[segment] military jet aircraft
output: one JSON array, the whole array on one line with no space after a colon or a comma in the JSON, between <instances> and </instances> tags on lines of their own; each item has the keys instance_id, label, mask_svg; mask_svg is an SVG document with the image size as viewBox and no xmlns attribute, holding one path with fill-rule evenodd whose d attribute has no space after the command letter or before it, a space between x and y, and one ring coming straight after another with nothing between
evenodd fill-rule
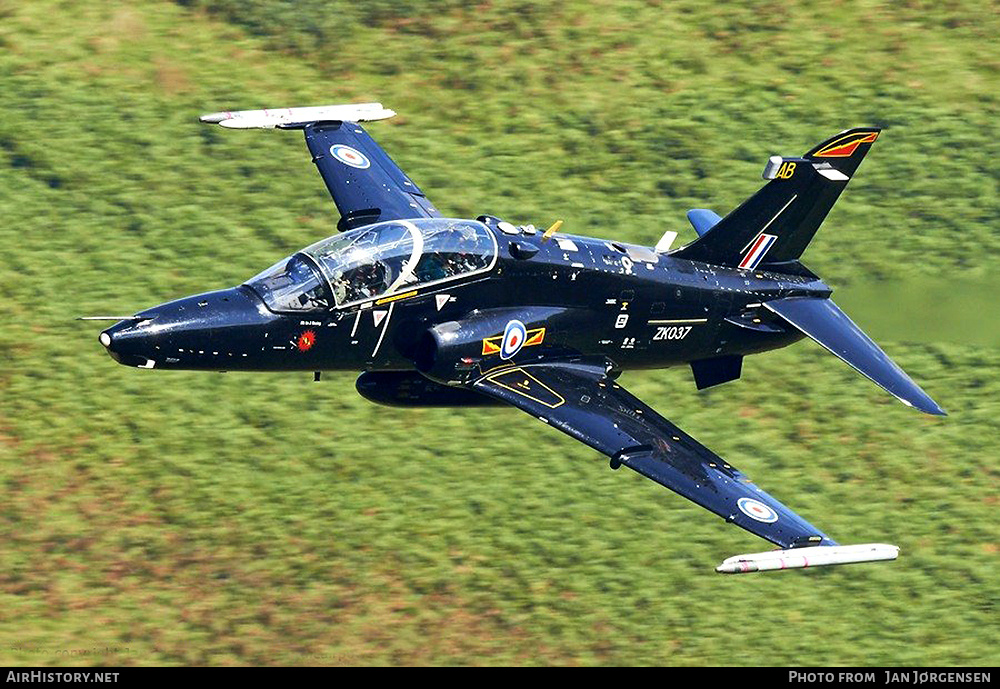
<instances>
[{"instance_id":1,"label":"military jet aircraft","mask_svg":"<svg viewBox=\"0 0 1000 689\"><path fill-rule=\"evenodd\" d=\"M781 548L728 558L716 570L731 573L896 559L898 548L884 544L842 546L751 482L745 475L617 384L621 371L689 365L698 390L738 379L744 356L772 350L809 337L906 404L933 415L945 412L833 303L830 290L799 258L881 132L867 126L840 132L799 157L772 156L765 165L763 187L724 218L706 209L691 210L687 216L699 237L685 246L671 248L676 232L667 232L655 247L561 233L558 222L545 231L486 215L470 219L445 217L359 124L395 115L377 103L215 113L200 120L227 128L302 129L309 151L340 212L339 232L284 258L238 287L186 297L121 318L98 337L108 352L120 364L149 369L289 371L361 370L356 386L361 395L377 403L402 406L511 405L609 456L612 469L626 466Z\"/></svg>"}]
</instances>

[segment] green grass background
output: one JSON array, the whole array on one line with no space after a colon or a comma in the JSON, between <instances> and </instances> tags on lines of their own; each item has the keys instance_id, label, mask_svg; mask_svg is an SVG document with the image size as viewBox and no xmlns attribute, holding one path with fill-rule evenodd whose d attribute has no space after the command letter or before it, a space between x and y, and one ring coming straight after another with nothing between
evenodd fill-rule
<instances>
[{"instance_id":1,"label":"green grass background","mask_svg":"<svg viewBox=\"0 0 1000 689\"><path fill-rule=\"evenodd\" d=\"M352 2L77 2L0 0L0 481L0 663L31 664L996 664L1000 656L998 477L1000 326L995 296L1000 240L1000 22L994 3L949 1L707 4L623 1ZM568 232L653 244L666 228L694 237L682 216L689 207L731 208L756 189L768 154L797 155L840 129L873 122L886 130L804 259L865 316L857 319L951 414L938 420L908 410L809 342L749 359L741 381L699 394L685 369L625 374L625 385L841 542L892 541L903 549L898 563L742 577L719 577L711 568L726 556L767 546L635 474L609 471L604 458L515 410L397 410L375 407L355 395L352 375L197 374L137 371L113 364L79 315L129 313L179 296L238 283L293 250L333 233L337 215L297 132L225 131L197 124L196 115L217 110L378 100L401 114L369 129L446 213L467 217L486 212L542 226L562 217Z\"/></svg>"}]
</instances>

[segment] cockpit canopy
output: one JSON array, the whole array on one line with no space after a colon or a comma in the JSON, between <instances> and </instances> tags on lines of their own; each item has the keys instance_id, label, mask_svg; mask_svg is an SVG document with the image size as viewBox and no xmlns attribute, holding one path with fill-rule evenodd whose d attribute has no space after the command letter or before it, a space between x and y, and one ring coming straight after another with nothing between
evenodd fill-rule
<instances>
[{"instance_id":1,"label":"cockpit canopy","mask_svg":"<svg viewBox=\"0 0 1000 689\"><path fill-rule=\"evenodd\" d=\"M272 311L308 312L342 307L490 270L495 265L498 250L495 236L484 224L471 220L436 218L423 218L378 223L340 234L321 241L281 261L246 283L259 294Z\"/></svg>"}]
</instances>

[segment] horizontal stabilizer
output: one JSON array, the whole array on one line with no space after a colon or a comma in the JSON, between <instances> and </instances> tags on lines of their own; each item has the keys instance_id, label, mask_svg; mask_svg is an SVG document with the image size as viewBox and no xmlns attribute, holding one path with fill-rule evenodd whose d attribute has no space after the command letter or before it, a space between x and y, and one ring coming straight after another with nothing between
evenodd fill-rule
<instances>
[{"instance_id":1,"label":"horizontal stabilizer","mask_svg":"<svg viewBox=\"0 0 1000 689\"><path fill-rule=\"evenodd\" d=\"M790 297L766 302L763 305L831 352L859 372L906 404L929 414L945 415L944 411L898 366L829 298Z\"/></svg>"},{"instance_id":2,"label":"horizontal stabilizer","mask_svg":"<svg viewBox=\"0 0 1000 689\"><path fill-rule=\"evenodd\" d=\"M885 544L865 544L861 545L807 547L740 555L728 558L716 568L717 572L731 574L790 569L893 560L897 559L899 550L897 546Z\"/></svg>"},{"instance_id":3,"label":"horizontal stabilizer","mask_svg":"<svg viewBox=\"0 0 1000 689\"><path fill-rule=\"evenodd\" d=\"M298 128L315 122L328 121L346 121L357 122L381 120L394 116L395 112L385 108L379 103L361 103L320 106L220 112L203 115L199 118L202 123L217 124L223 127L237 129L262 128L268 129L279 128Z\"/></svg>"}]
</instances>

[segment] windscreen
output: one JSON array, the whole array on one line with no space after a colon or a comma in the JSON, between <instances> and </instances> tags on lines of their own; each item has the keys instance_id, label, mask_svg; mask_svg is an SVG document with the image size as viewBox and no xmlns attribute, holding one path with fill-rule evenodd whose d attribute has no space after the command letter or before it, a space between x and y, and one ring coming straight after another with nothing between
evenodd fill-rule
<instances>
[{"instance_id":1,"label":"windscreen","mask_svg":"<svg viewBox=\"0 0 1000 689\"><path fill-rule=\"evenodd\" d=\"M297 254L281 261L252 279L248 283L261 297L272 311L312 311L329 309L333 304L327 284L317 268L307 257Z\"/></svg>"}]
</instances>

